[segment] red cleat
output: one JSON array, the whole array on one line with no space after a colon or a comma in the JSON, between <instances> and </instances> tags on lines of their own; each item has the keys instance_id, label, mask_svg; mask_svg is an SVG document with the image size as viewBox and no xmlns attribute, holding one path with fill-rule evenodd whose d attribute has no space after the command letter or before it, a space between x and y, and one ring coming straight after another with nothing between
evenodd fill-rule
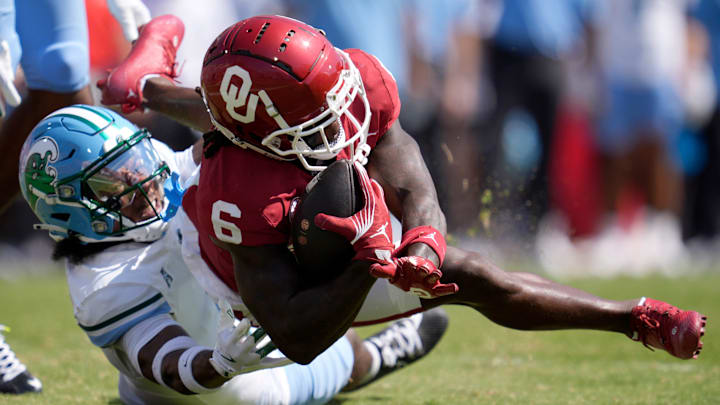
<instances>
[{"instance_id":1,"label":"red cleat","mask_svg":"<svg viewBox=\"0 0 720 405\"><path fill-rule=\"evenodd\" d=\"M674 356L684 359L697 358L703 346L701 339L705 331L706 317L695 311L685 311L664 302L647 298L643 298L637 306L632 309L632 316L631 325L633 332L632 340L641 341L648 348L652 347L665 350Z\"/></svg>"},{"instance_id":2,"label":"red cleat","mask_svg":"<svg viewBox=\"0 0 720 405\"><path fill-rule=\"evenodd\" d=\"M143 100L142 91L145 82L148 78L160 76L172 80L179 75L176 62L176 54L184 35L184 24L180 19L172 15L164 15L155 18L140 28L139 38L135 41L128 57L118 66L109 72L107 77L98 81L97 85L102 91L102 103L106 105L114 105L121 104L124 113L130 113L140 106Z\"/></svg>"}]
</instances>

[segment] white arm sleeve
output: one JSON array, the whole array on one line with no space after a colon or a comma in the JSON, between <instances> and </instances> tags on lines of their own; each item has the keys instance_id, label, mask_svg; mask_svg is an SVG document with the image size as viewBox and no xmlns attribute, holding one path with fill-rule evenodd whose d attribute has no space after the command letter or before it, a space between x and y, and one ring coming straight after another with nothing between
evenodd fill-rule
<instances>
[{"instance_id":1,"label":"white arm sleeve","mask_svg":"<svg viewBox=\"0 0 720 405\"><path fill-rule=\"evenodd\" d=\"M178 369L179 375L184 386L194 393L209 393L215 391L219 388L211 388L205 387L196 381L193 376L192 365L192 359L201 351L213 349L204 346L198 345L196 341L187 335L180 335L172 338L163 343L154 356L151 366L153 377L158 384L170 388L163 379L162 372L163 359L170 353L178 350L185 349L179 360ZM178 325L169 315L163 314L144 320L128 331L119 341L120 350L124 351L128 356L133 367L140 375L144 375L140 366L138 356L140 351L163 330L169 326Z\"/></svg>"}]
</instances>

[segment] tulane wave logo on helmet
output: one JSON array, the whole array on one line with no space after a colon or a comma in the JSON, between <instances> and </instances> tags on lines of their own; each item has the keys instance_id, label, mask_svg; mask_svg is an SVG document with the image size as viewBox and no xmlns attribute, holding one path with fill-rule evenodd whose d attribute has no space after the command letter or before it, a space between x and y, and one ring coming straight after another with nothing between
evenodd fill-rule
<instances>
[{"instance_id":1,"label":"tulane wave logo on helmet","mask_svg":"<svg viewBox=\"0 0 720 405\"><path fill-rule=\"evenodd\" d=\"M59 154L59 149L56 141L49 137L42 137L32 146L28 153L28 157L25 165L24 176L28 191L28 202L34 210L39 197L55 193L54 183L57 178L57 171L51 164L57 161Z\"/></svg>"}]
</instances>

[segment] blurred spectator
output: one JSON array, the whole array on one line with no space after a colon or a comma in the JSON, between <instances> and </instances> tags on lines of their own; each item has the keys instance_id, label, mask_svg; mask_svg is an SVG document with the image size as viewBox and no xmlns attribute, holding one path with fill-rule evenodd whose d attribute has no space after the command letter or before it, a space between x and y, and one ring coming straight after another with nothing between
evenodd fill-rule
<instances>
[{"instance_id":1,"label":"blurred spectator","mask_svg":"<svg viewBox=\"0 0 720 405\"><path fill-rule=\"evenodd\" d=\"M549 206L548 169L551 142L554 131L563 77L562 61L583 37L590 9L587 1L577 0L504 0L498 27L487 42L484 55L495 98L494 105L487 127L479 136L481 144L483 204L487 209L483 224L496 234L507 234L527 243L535 233L538 222Z\"/></svg>"},{"instance_id":2,"label":"blurred spectator","mask_svg":"<svg viewBox=\"0 0 720 405\"><path fill-rule=\"evenodd\" d=\"M623 193L629 193L631 188L642 191L642 201L659 210L679 213L681 184L677 170L673 167L668 150L672 136L676 135L682 123L683 113L680 97L680 88L685 52L685 17L682 2L671 2L610 0L598 3L598 17L596 27L600 70L603 80L604 102L598 117L600 128L597 140L603 154L603 162L605 190L604 200L607 210L615 210L623 201Z\"/></svg>"},{"instance_id":3,"label":"blurred spectator","mask_svg":"<svg viewBox=\"0 0 720 405\"><path fill-rule=\"evenodd\" d=\"M705 85L700 88L716 90L711 97L711 116L707 121L695 126L697 138L685 138L696 142L687 142L682 145L694 158L693 163L686 171L686 196L683 233L685 238L717 239L720 232L720 106L717 102L717 98L720 93L720 2L713 0L699 0L690 13L703 26L694 28L695 37L701 37L695 43L706 43L706 47L694 46L696 58L706 62L711 62L712 72L712 86Z\"/></svg>"},{"instance_id":4,"label":"blurred spectator","mask_svg":"<svg viewBox=\"0 0 720 405\"><path fill-rule=\"evenodd\" d=\"M683 124L684 107L681 99L686 58L686 2L682 1L626 0L608 0L597 3L596 22L595 26L599 68L603 86L602 103L598 116L597 144L601 153L601 167L603 191L603 205L606 212L618 214L608 217L604 233L611 234L618 244L629 245L617 237L616 227L648 241L658 237L663 240L663 247L645 244L644 248L659 262L678 254L681 249L678 217L682 208L682 176L673 158L673 144ZM642 252L632 252L638 258Z\"/></svg>"},{"instance_id":5,"label":"blurred spectator","mask_svg":"<svg viewBox=\"0 0 720 405\"><path fill-rule=\"evenodd\" d=\"M481 103L492 98L483 96L488 87L481 64L482 38L495 29L499 15L500 4L497 0L444 2L440 1L415 0L408 9L408 30L410 51L410 84L404 104L403 125L419 142L426 160L435 179L440 201L445 212L450 233L466 229L465 225L472 222L479 216L480 190L479 138L477 134L476 125L487 106Z\"/></svg>"},{"instance_id":6,"label":"blurred spectator","mask_svg":"<svg viewBox=\"0 0 720 405\"><path fill-rule=\"evenodd\" d=\"M682 170L698 164L698 154L681 145L688 137L681 137L682 129L696 126L707 118L715 92L707 92L707 67L701 62L705 47L703 36L687 19L689 1L621 0L595 1L590 48L592 52L599 81L597 100L595 104L595 142L599 155L602 224L596 235L574 243L547 243L551 238L538 239L546 256L555 255L571 268L575 267L610 275L618 271L644 272L653 269L671 270L686 256L681 237L679 218L683 210L683 191ZM548 263L546 268L563 267L560 263Z\"/></svg>"}]
</instances>

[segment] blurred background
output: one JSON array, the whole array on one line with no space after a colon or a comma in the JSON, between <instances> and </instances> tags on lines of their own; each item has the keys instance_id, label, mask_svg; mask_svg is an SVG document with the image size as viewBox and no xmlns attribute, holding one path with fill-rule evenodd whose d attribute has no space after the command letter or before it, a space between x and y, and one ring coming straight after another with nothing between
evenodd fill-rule
<instances>
[{"instance_id":1,"label":"blurred background","mask_svg":"<svg viewBox=\"0 0 720 405\"><path fill-rule=\"evenodd\" d=\"M171 13L181 17L187 28L179 56L182 66L181 85L197 87L205 49L224 28L241 19L256 14L287 14L322 29L338 48L360 48L377 56L397 79L403 104L400 123L419 143L432 174L448 221L449 243L483 252L499 263L532 262L553 276L609 276L655 272L670 275L709 270L720 253L720 122L718 95L720 83L720 0L324 0L206 0L201 8L192 0L144 0L155 16ZM31 230L36 219L22 200L0 218L0 261L19 272L46 271L52 248L46 232ZM130 48L103 0L86 0L94 82L102 73L122 60ZM152 113L134 113L129 117L177 150L188 146L200 135ZM3 272L0 277L13 277L12 272Z\"/></svg>"}]
</instances>

